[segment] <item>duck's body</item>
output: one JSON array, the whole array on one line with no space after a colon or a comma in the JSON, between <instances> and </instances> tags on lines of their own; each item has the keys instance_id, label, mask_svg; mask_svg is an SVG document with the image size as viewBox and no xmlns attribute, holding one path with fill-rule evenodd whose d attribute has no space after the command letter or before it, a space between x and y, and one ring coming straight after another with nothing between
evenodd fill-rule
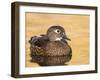
<instances>
[{"instance_id":1,"label":"duck's body","mask_svg":"<svg viewBox=\"0 0 100 80\"><path fill-rule=\"evenodd\" d=\"M71 55L72 51L71 48L65 40L57 41L49 41L49 39L48 38L40 37L35 38L37 37L33 37L34 40L31 42L31 48L30 46L32 53L30 54L34 55L38 55L49 56L60 56L67 55Z\"/></svg>"},{"instance_id":2,"label":"duck's body","mask_svg":"<svg viewBox=\"0 0 100 80\"><path fill-rule=\"evenodd\" d=\"M63 57L64 56L65 57L66 55L68 59L63 60L56 60L56 62L54 61L51 61L54 60L54 59L51 60L49 61L51 64L53 62L55 64L53 65L60 63L61 64L61 61L65 61L63 62L62 63L65 63L66 60L66 62L70 60L72 56L72 50L70 46L68 44L65 38L63 38L60 36L59 38L55 35L50 36L52 35L50 34L48 35L43 35L39 37L36 36L32 37L30 41L29 41L31 45L30 49L31 51L31 57L36 56L42 56L40 62L42 61L43 64L43 62L47 63L49 62L48 61L45 62L44 60L46 59L49 60L47 58L43 59L43 56L47 57L46 56L50 58L51 59L51 56L53 58L53 57L57 57L57 59L61 59L61 58L58 58L62 56ZM49 30L50 31L51 30L52 31L51 27ZM54 38L52 37L54 36ZM65 58L62 58L63 59Z\"/></svg>"},{"instance_id":3,"label":"duck's body","mask_svg":"<svg viewBox=\"0 0 100 80\"><path fill-rule=\"evenodd\" d=\"M53 42L48 42L46 46L46 54L44 55L51 56L57 56L70 55L71 49L68 44L67 44L62 41L51 41Z\"/></svg>"}]
</instances>

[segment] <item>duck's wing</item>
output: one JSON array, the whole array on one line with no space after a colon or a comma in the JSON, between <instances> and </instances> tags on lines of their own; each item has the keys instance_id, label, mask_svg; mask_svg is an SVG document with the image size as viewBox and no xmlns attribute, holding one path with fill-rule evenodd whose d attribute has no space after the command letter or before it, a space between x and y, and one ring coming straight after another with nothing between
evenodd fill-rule
<instances>
[{"instance_id":1,"label":"duck's wing","mask_svg":"<svg viewBox=\"0 0 100 80\"><path fill-rule=\"evenodd\" d=\"M35 55L39 56L37 55L43 55L45 52L45 48L44 48L47 43L49 40L46 36L42 36L38 37L36 36L35 36L31 37L31 39L29 40L30 46L31 56Z\"/></svg>"}]
</instances>

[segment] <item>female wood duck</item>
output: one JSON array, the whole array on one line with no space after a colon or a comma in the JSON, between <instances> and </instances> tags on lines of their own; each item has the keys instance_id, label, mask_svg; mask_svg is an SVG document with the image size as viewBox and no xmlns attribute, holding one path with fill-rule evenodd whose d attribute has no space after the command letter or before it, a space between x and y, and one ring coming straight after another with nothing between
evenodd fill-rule
<instances>
[{"instance_id":1,"label":"female wood duck","mask_svg":"<svg viewBox=\"0 0 100 80\"><path fill-rule=\"evenodd\" d=\"M65 56L63 57L67 56L66 58L68 59L64 60L60 60L61 61L65 61L63 63L66 61L67 62L71 60L72 54L72 50L67 41L67 40L71 40L66 36L64 28L60 26L51 26L47 31L46 35L41 35L40 37L36 36L31 37L31 39L29 41L30 44L31 56L33 60L33 56L39 56L37 57L42 56L43 58L43 56L51 58L50 57L54 58L52 57L57 57L57 60L58 58L58 57ZM53 59L49 59L53 62L50 63L55 62L51 60L55 60ZM58 61L58 63L56 60L55 65L56 63L57 62L58 65L59 61L59 59ZM43 60L45 59L39 61L41 61L45 62ZM63 59L65 58L61 58ZM61 62L60 63L61 65Z\"/></svg>"}]
</instances>

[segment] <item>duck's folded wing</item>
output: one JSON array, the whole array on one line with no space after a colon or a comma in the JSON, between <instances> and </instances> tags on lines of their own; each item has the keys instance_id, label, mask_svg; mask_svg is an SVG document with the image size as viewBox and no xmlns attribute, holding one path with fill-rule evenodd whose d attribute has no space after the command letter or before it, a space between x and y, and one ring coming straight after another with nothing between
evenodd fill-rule
<instances>
[{"instance_id":1,"label":"duck's folded wing","mask_svg":"<svg viewBox=\"0 0 100 80\"><path fill-rule=\"evenodd\" d=\"M45 51L44 47L48 41L48 38L45 36L40 36L42 37L33 36L35 37L31 37L30 41L29 39L30 47L31 55L44 55Z\"/></svg>"},{"instance_id":2,"label":"duck's folded wing","mask_svg":"<svg viewBox=\"0 0 100 80\"><path fill-rule=\"evenodd\" d=\"M45 52L43 48L35 46L30 46L30 50L31 54L30 53L31 57L34 56L43 56Z\"/></svg>"}]
</instances>

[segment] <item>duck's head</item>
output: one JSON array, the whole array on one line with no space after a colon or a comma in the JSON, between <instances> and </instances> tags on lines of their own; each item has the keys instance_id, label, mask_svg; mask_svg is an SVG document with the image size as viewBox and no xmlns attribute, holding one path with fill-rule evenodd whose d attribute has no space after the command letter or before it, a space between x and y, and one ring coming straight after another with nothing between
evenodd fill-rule
<instances>
[{"instance_id":1,"label":"duck's head","mask_svg":"<svg viewBox=\"0 0 100 80\"><path fill-rule=\"evenodd\" d=\"M70 40L67 36L63 27L59 26L51 26L47 31L47 35L50 41L56 41L64 39L69 40Z\"/></svg>"}]
</instances>

